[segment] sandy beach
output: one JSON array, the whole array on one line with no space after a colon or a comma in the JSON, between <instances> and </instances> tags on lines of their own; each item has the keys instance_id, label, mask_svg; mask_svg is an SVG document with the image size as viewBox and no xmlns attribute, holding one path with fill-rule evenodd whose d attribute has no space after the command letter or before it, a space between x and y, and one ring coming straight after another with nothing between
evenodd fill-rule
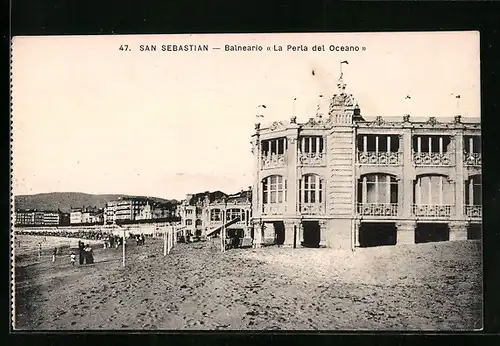
<instances>
[{"instance_id":1,"label":"sandy beach","mask_svg":"<svg viewBox=\"0 0 500 346\"><path fill-rule=\"evenodd\" d=\"M126 268L122 267L121 250L96 248L94 252L96 261L93 265L72 267L68 256L58 258L54 264L49 258L36 262L25 257L16 260L16 329L42 330L147 329L215 330L444 330L469 330L482 328L482 286L481 243L477 241L446 242L361 249L343 252L330 249L289 249L274 247L255 249L234 249L221 254L218 240L189 244L176 244L170 255L163 257L163 242L159 239L147 239L145 246L137 246L131 240L127 244Z\"/></svg>"}]
</instances>

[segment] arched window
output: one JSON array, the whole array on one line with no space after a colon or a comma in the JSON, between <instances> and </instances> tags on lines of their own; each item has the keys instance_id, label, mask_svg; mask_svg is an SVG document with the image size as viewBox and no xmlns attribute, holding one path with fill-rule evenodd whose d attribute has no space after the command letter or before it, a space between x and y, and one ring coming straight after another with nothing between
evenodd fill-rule
<instances>
[{"instance_id":1,"label":"arched window","mask_svg":"<svg viewBox=\"0 0 500 346\"><path fill-rule=\"evenodd\" d=\"M324 199L323 192L323 182L320 176L315 174L305 174L299 182L299 192L300 190L299 199L299 203L322 203Z\"/></svg>"},{"instance_id":2,"label":"arched window","mask_svg":"<svg viewBox=\"0 0 500 346\"><path fill-rule=\"evenodd\" d=\"M414 203L418 205L450 205L454 204L454 199L453 186L447 177L442 175L424 175L418 177L415 182L414 195Z\"/></svg>"},{"instance_id":3,"label":"arched window","mask_svg":"<svg viewBox=\"0 0 500 346\"><path fill-rule=\"evenodd\" d=\"M358 203L369 204L394 204L398 203L398 183L396 178L387 174L370 174L362 177L358 183Z\"/></svg>"},{"instance_id":4,"label":"arched window","mask_svg":"<svg viewBox=\"0 0 500 346\"><path fill-rule=\"evenodd\" d=\"M476 205L482 205L482 179L481 175L474 175L469 177L468 181L466 182L465 193L465 198L466 204L471 206Z\"/></svg>"},{"instance_id":5,"label":"arched window","mask_svg":"<svg viewBox=\"0 0 500 346\"><path fill-rule=\"evenodd\" d=\"M286 202L286 180L282 176L274 175L275 176L270 176L262 180L263 188L263 204L278 204Z\"/></svg>"}]
</instances>

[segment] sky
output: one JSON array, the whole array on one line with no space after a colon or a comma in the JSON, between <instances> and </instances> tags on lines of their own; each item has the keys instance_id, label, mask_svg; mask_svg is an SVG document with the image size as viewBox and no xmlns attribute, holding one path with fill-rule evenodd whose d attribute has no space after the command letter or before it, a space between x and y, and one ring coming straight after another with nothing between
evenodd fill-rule
<instances>
[{"instance_id":1,"label":"sky","mask_svg":"<svg viewBox=\"0 0 500 346\"><path fill-rule=\"evenodd\" d=\"M117 193L182 199L189 193L218 190L233 193L252 185L253 163L250 141L257 121L265 123L297 116L299 122L314 116L319 94L330 96L336 92L340 61L348 60L342 67L346 91L354 95L364 117L401 116L407 112L416 117L453 117L459 111L465 117L480 118L480 64L478 32L422 33L288 34L58 36L14 37L12 50L13 191L15 195L54 192ZM161 51L162 44L209 44L208 52ZM261 52L225 52L225 45L263 45ZM329 51L329 46L359 46L359 52ZM309 51L287 51L287 45L306 45ZM259 104L266 105L264 119L256 119ZM140 45L157 45L157 51L140 51ZM313 45L324 45L326 51L312 51ZM459 105L452 94L461 94ZM128 51L118 49L121 45L128 45ZM405 101L406 95L411 95L411 102ZM284 51L274 51L280 44Z\"/></svg>"}]
</instances>

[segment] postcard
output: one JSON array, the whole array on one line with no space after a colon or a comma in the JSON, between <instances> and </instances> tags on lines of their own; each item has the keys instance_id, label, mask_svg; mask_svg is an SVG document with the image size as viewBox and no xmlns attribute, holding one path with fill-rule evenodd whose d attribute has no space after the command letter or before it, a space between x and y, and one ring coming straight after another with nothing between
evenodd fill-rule
<instances>
[{"instance_id":1,"label":"postcard","mask_svg":"<svg viewBox=\"0 0 500 346\"><path fill-rule=\"evenodd\" d=\"M470 331L483 329L482 201L480 75L479 32L470 31L447 32L313 33L73 36L19 36L12 39L12 201L11 210L12 328L17 331L64 330L185 330Z\"/></svg>"}]
</instances>

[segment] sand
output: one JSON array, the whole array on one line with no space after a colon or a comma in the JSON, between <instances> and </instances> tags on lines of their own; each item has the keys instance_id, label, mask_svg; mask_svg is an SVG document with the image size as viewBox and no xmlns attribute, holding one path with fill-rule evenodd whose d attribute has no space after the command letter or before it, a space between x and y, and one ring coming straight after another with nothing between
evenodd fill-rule
<instances>
[{"instance_id":1,"label":"sand","mask_svg":"<svg viewBox=\"0 0 500 346\"><path fill-rule=\"evenodd\" d=\"M48 259L40 263L26 265L27 261L21 260L16 264L16 329L45 330L146 329L222 330L468 330L482 328L482 284L481 243L477 241L448 242L360 249L355 252L326 249L289 249L274 247L258 249L238 249L220 253L218 240L189 244L176 244L170 255L163 257L163 242L147 238L145 246L137 246L132 241L128 247L126 267L122 268L121 249L95 249L95 265L71 267L69 258L61 258L54 264Z\"/></svg>"}]
</instances>

